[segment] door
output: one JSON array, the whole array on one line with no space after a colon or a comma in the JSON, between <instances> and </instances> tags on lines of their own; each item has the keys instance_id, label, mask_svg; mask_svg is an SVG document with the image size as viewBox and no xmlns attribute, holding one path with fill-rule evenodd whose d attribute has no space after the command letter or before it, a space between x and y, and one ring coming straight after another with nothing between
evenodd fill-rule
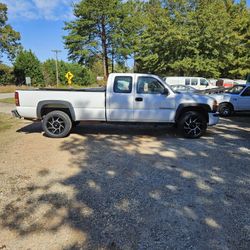
<instances>
[{"instance_id":1,"label":"door","mask_svg":"<svg viewBox=\"0 0 250 250\"><path fill-rule=\"evenodd\" d=\"M250 109L250 87L246 88L241 94L242 95L239 95L237 99L238 99L238 110L244 110L249 111Z\"/></svg>"},{"instance_id":2,"label":"door","mask_svg":"<svg viewBox=\"0 0 250 250\"><path fill-rule=\"evenodd\" d=\"M115 76L114 79L110 79L110 81L114 83L109 85L110 89L107 90L107 99L108 97L107 104L108 104L107 111L107 120L112 121L133 121L133 95L132 91L133 83L133 77L131 76Z\"/></svg>"},{"instance_id":3,"label":"door","mask_svg":"<svg viewBox=\"0 0 250 250\"><path fill-rule=\"evenodd\" d=\"M141 122L170 122L174 120L175 108L175 99L170 95L164 94L165 88L163 84L157 79L153 77L149 76L138 76L137 80L134 98L134 121Z\"/></svg>"}]
</instances>

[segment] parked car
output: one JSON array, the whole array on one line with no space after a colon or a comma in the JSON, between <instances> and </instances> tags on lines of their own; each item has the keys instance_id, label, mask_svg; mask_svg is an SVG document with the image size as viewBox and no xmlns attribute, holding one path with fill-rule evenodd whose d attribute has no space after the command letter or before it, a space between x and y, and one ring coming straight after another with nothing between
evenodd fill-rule
<instances>
[{"instance_id":1,"label":"parked car","mask_svg":"<svg viewBox=\"0 0 250 250\"><path fill-rule=\"evenodd\" d=\"M230 88L234 86L235 84L234 80L231 79L221 78L217 80L216 85L218 87Z\"/></svg>"},{"instance_id":2,"label":"parked car","mask_svg":"<svg viewBox=\"0 0 250 250\"><path fill-rule=\"evenodd\" d=\"M196 89L205 89L213 87L209 82L207 79L200 77L165 77L163 78L166 83L170 85L182 85L191 86Z\"/></svg>"},{"instance_id":3,"label":"parked car","mask_svg":"<svg viewBox=\"0 0 250 250\"><path fill-rule=\"evenodd\" d=\"M19 90L15 91L16 109L12 113L17 117L21 117L38 120L42 120L43 130L47 136L57 138L67 136L70 132L73 125L80 121L118 122L133 123L165 123L176 124L179 130L185 137L192 138L198 138L204 134L208 125L213 125L217 124L219 118L216 112L218 107L216 100L208 96L197 95L190 93L176 93L158 76L146 74L122 74L110 74L108 80L106 89L47 89Z\"/></svg>"},{"instance_id":4,"label":"parked car","mask_svg":"<svg viewBox=\"0 0 250 250\"><path fill-rule=\"evenodd\" d=\"M171 88L176 92L190 92L194 93L194 92L198 93L199 91L191 86L181 85L171 85Z\"/></svg>"},{"instance_id":5,"label":"parked car","mask_svg":"<svg viewBox=\"0 0 250 250\"><path fill-rule=\"evenodd\" d=\"M228 88L220 87L214 87L214 88L202 90L199 91L200 94L213 94L224 93L227 89Z\"/></svg>"},{"instance_id":6,"label":"parked car","mask_svg":"<svg viewBox=\"0 0 250 250\"><path fill-rule=\"evenodd\" d=\"M231 115L235 112L244 111L250 111L250 84L238 84L240 85L236 85L231 88L227 89L223 94L217 94L211 95L212 97L216 99L219 105L219 114L226 117Z\"/></svg>"}]
</instances>

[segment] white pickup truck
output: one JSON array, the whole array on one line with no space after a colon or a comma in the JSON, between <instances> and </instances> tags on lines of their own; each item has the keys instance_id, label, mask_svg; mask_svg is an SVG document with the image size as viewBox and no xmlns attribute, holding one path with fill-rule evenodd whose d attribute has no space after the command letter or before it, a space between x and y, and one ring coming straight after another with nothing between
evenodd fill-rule
<instances>
[{"instance_id":1,"label":"white pickup truck","mask_svg":"<svg viewBox=\"0 0 250 250\"><path fill-rule=\"evenodd\" d=\"M174 92L162 79L157 76L148 74L122 73L114 73L109 76L106 88L74 89L43 89L17 90L15 94L16 109L11 112L17 117L42 121L43 129L47 136L57 138L66 136L70 133L72 126L76 125L81 121L94 121L114 123L169 123L177 125L178 129L185 137L192 138L197 138L204 134L208 125L214 125L218 122L217 105L216 100L211 97L189 93L182 93Z\"/></svg>"},{"instance_id":2,"label":"white pickup truck","mask_svg":"<svg viewBox=\"0 0 250 250\"><path fill-rule=\"evenodd\" d=\"M250 111L250 83L246 83L248 84L240 84L236 85L231 88L226 89L224 93L218 94L213 94L209 96L211 96L217 100L219 106L218 110L220 115L226 117L231 115L235 112L239 112L244 111L242 112Z\"/></svg>"}]
</instances>

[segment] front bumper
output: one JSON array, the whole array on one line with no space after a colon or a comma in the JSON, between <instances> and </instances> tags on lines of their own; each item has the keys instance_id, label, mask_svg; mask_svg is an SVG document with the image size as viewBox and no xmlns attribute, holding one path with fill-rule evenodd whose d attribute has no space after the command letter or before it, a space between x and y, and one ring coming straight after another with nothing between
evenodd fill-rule
<instances>
[{"instance_id":1,"label":"front bumper","mask_svg":"<svg viewBox=\"0 0 250 250\"><path fill-rule=\"evenodd\" d=\"M215 125L219 122L219 113L215 112L217 113L208 113L209 117L208 125L210 126Z\"/></svg>"},{"instance_id":2,"label":"front bumper","mask_svg":"<svg viewBox=\"0 0 250 250\"><path fill-rule=\"evenodd\" d=\"M11 112L13 117L15 117L21 119L21 117L17 110L12 110Z\"/></svg>"}]
</instances>

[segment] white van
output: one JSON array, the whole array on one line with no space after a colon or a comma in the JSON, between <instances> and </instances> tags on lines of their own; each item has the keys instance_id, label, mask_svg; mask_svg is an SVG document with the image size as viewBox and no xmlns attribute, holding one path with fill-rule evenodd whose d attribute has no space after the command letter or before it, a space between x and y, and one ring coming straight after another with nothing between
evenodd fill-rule
<instances>
[{"instance_id":1,"label":"white van","mask_svg":"<svg viewBox=\"0 0 250 250\"><path fill-rule=\"evenodd\" d=\"M213 86L207 79L200 77L165 77L163 78L166 83L170 85L185 85L194 87L196 89L205 89L212 88Z\"/></svg>"}]
</instances>

